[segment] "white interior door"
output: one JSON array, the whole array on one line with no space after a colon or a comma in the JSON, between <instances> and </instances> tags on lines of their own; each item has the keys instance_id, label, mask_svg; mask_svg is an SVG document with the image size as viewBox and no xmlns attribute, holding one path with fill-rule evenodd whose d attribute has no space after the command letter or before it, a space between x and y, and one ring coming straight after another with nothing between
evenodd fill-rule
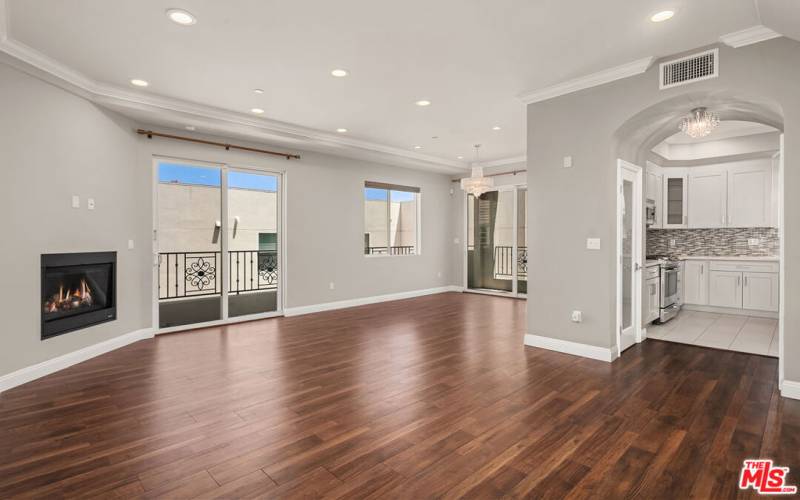
<instances>
[{"instance_id":1,"label":"white interior door","mask_svg":"<svg viewBox=\"0 0 800 500\"><path fill-rule=\"evenodd\" d=\"M642 270L641 261L643 232L642 225L642 211L643 207L642 192L643 171L641 167L619 160L618 164L617 209L617 289L617 302L618 346L619 354L633 344L641 341L641 316Z\"/></svg>"}]
</instances>

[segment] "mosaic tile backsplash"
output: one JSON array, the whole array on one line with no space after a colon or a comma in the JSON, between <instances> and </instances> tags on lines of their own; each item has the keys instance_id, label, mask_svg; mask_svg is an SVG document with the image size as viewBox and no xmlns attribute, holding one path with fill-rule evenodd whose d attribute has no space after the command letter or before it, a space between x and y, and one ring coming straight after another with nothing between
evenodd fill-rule
<instances>
[{"instance_id":1,"label":"mosaic tile backsplash","mask_svg":"<svg viewBox=\"0 0 800 500\"><path fill-rule=\"evenodd\" d=\"M768 256L779 255L779 243L778 230L774 228L721 228L717 229L647 229L647 255L665 255L670 256L691 255L714 256ZM756 246L748 246L748 240L752 238L758 238L761 242ZM675 239L675 246L671 248L668 242Z\"/></svg>"}]
</instances>

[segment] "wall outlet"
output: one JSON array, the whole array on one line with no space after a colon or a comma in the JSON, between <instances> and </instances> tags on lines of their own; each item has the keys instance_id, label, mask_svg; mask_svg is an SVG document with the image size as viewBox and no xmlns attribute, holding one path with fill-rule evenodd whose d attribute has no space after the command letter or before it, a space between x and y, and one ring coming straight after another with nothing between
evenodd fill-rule
<instances>
[{"instance_id":1,"label":"wall outlet","mask_svg":"<svg viewBox=\"0 0 800 500\"><path fill-rule=\"evenodd\" d=\"M128 240L128 244L127 246L129 250L133 250L135 245L134 244L134 240L130 239Z\"/></svg>"},{"instance_id":2,"label":"wall outlet","mask_svg":"<svg viewBox=\"0 0 800 500\"><path fill-rule=\"evenodd\" d=\"M748 241L748 246L752 246L751 247L755 246L759 246L761 243L761 242L760 238L749 238Z\"/></svg>"},{"instance_id":3,"label":"wall outlet","mask_svg":"<svg viewBox=\"0 0 800 500\"><path fill-rule=\"evenodd\" d=\"M460 243L460 239L458 238L454 238L453 241L454 244L458 244Z\"/></svg>"},{"instance_id":4,"label":"wall outlet","mask_svg":"<svg viewBox=\"0 0 800 500\"><path fill-rule=\"evenodd\" d=\"M571 314L571 321L575 323L581 323L582 321L582 311L578 310L574 310Z\"/></svg>"},{"instance_id":5,"label":"wall outlet","mask_svg":"<svg viewBox=\"0 0 800 500\"><path fill-rule=\"evenodd\" d=\"M72 208L76 208L74 209L80 208L80 197L77 195L73 195L71 200L71 204Z\"/></svg>"},{"instance_id":6,"label":"wall outlet","mask_svg":"<svg viewBox=\"0 0 800 500\"><path fill-rule=\"evenodd\" d=\"M669 246L674 248L676 245L676 240L674 239L670 239L669 242Z\"/></svg>"},{"instance_id":7,"label":"wall outlet","mask_svg":"<svg viewBox=\"0 0 800 500\"><path fill-rule=\"evenodd\" d=\"M92 198L88 198L87 201L87 208L90 210L94 210L95 208L95 200Z\"/></svg>"},{"instance_id":8,"label":"wall outlet","mask_svg":"<svg viewBox=\"0 0 800 500\"><path fill-rule=\"evenodd\" d=\"M601 242L600 238L587 238L586 243L586 248L592 250L599 250L601 247Z\"/></svg>"},{"instance_id":9,"label":"wall outlet","mask_svg":"<svg viewBox=\"0 0 800 500\"><path fill-rule=\"evenodd\" d=\"M330 282L329 284L329 288L330 290L334 290L335 288L335 284L334 282Z\"/></svg>"}]
</instances>

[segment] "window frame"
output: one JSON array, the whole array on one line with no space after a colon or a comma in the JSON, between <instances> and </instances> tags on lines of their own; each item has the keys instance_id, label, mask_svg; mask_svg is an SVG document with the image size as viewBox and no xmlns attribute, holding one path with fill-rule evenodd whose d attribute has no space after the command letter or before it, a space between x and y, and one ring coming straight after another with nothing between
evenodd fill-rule
<instances>
[{"instance_id":1,"label":"window frame","mask_svg":"<svg viewBox=\"0 0 800 500\"><path fill-rule=\"evenodd\" d=\"M366 205L367 201L366 194L366 189L370 188L377 189L383 189L387 191L386 210L387 234L387 253L383 254L373 254L362 252L362 255L366 258L412 257L419 256L422 254L421 234L422 222L421 212L422 188L405 186L387 183L368 181L364 181L361 189L362 205L362 215L361 246L363 251L364 247L364 234L366 234ZM401 191L408 192L414 195L415 207L415 238L414 253L404 254L391 254L388 250L391 246L391 223L392 191Z\"/></svg>"}]
</instances>

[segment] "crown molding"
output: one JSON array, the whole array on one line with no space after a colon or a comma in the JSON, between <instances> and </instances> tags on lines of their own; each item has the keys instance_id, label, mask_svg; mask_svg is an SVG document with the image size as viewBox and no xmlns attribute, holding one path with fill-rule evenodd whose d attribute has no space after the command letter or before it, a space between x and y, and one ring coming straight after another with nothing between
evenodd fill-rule
<instances>
[{"instance_id":1,"label":"crown molding","mask_svg":"<svg viewBox=\"0 0 800 500\"><path fill-rule=\"evenodd\" d=\"M643 73L654 63L655 57L651 56L618 66L542 88L520 94L518 98L525 104L530 104L547 100L560 96L608 83Z\"/></svg>"},{"instance_id":2,"label":"crown molding","mask_svg":"<svg viewBox=\"0 0 800 500\"><path fill-rule=\"evenodd\" d=\"M775 38L781 37L782 35L763 25L757 25L739 31L723 35L718 39L724 44L734 48L737 48L761 42Z\"/></svg>"},{"instance_id":3,"label":"crown molding","mask_svg":"<svg viewBox=\"0 0 800 500\"><path fill-rule=\"evenodd\" d=\"M469 167L481 167L488 168L505 166L523 163L527 161L527 155L521 155L519 156L511 157L494 160L490 161L480 162L471 162Z\"/></svg>"},{"instance_id":4,"label":"crown molding","mask_svg":"<svg viewBox=\"0 0 800 500\"><path fill-rule=\"evenodd\" d=\"M25 72L102 106L124 114L133 113L140 117L145 116L182 122L202 122L207 132L248 136L249 140L264 140L284 146L291 146L343 156L361 158L367 155L373 160L405 167L437 171L445 173L463 173L468 169L465 162L445 159L374 142L343 136L279 121L256 117L201 104L129 89L97 81L12 38L8 33L6 0L0 0L0 50L12 59L9 63Z\"/></svg>"}]
</instances>

